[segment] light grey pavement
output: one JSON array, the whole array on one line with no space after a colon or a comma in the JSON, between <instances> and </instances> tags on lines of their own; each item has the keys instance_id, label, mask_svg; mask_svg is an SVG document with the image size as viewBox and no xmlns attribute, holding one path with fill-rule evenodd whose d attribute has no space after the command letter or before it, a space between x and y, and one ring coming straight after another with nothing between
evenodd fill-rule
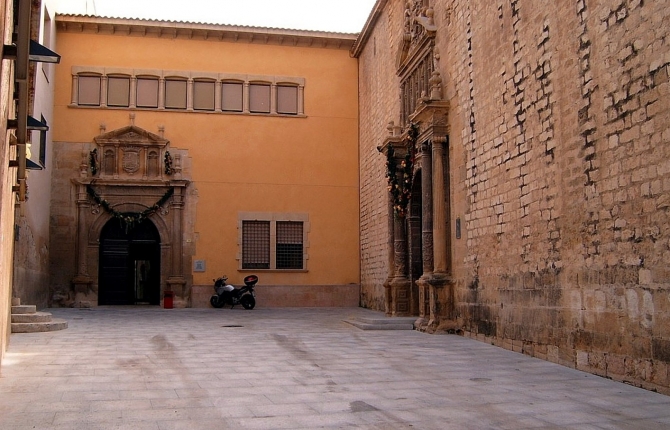
<instances>
[{"instance_id":1,"label":"light grey pavement","mask_svg":"<svg viewBox=\"0 0 670 430\"><path fill-rule=\"evenodd\" d=\"M52 333L13 334L0 374L0 429L240 429L313 429L318 428L415 429L670 429L670 397L622 384L454 335L430 335L412 331L363 331L341 321L348 317L378 314L365 309L178 309L101 307L88 310L52 309L54 316L69 320L69 329Z\"/></svg>"}]
</instances>

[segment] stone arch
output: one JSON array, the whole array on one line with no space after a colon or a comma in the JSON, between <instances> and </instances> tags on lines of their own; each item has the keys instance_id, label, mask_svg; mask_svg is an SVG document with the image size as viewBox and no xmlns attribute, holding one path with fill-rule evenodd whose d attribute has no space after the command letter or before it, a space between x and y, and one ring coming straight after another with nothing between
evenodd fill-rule
<instances>
[{"instance_id":1,"label":"stone arch","mask_svg":"<svg viewBox=\"0 0 670 430\"><path fill-rule=\"evenodd\" d=\"M89 244L97 245L102 230L107 223L113 216L108 213L103 211L91 224L88 232ZM154 213L148 217L153 222L159 233L161 241L161 245L170 245L170 236L168 227L164 219L158 214ZM139 207L139 213L140 212L148 208L148 206L133 204L121 204L114 207L118 212L137 212Z\"/></svg>"}]
</instances>

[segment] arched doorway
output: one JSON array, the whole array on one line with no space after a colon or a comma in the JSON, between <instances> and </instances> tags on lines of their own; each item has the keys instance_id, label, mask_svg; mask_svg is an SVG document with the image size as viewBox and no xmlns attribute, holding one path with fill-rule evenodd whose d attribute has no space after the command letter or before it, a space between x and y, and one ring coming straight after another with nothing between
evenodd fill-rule
<instances>
[{"instance_id":1,"label":"arched doorway","mask_svg":"<svg viewBox=\"0 0 670 430\"><path fill-rule=\"evenodd\" d=\"M143 304L158 305L160 301L160 235L155 225L150 220L146 219L136 225L128 226L115 218L111 218L103 227L100 236L100 248L98 305L126 305Z\"/></svg>"}]
</instances>

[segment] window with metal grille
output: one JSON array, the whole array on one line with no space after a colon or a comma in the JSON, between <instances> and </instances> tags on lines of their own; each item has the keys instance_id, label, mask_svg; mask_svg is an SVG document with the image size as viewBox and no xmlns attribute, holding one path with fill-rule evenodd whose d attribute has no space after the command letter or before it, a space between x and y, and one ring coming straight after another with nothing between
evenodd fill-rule
<instances>
[{"instance_id":1,"label":"window with metal grille","mask_svg":"<svg viewBox=\"0 0 670 430\"><path fill-rule=\"evenodd\" d=\"M270 269L270 221L242 221L242 269Z\"/></svg>"},{"instance_id":2,"label":"window with metal grille","mask_svg":"<svg viewBox=\"0 0 670 430\"><path fill-rule=\"evenodd\" d=\"M303 222L287 221L276 221L276 269L303 269Z\"/></svg>"}]
</instances>

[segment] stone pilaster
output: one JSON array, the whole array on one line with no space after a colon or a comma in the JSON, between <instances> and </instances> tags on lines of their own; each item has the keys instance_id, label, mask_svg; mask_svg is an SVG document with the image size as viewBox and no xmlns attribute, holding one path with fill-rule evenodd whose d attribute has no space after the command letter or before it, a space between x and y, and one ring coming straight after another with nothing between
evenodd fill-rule
<instances>
[{"instance_id":1,"label":"stone pilaster","mask_svg":"<svg viewBox=\"0 0 670 430\"><path fill-rule=\"evenodd\" d=\"M433 270L433 208L432 201L433 197L432 192L432 156L430 144L427 141L420 145L422 207L422 250L423 268L422 275L417 282L419 289L419 317L415 324L416 327L421 327L426 325L430 319L429 296L429 290L430 286L428 280L432 274Z\"/></svg>"}]
</instances>

